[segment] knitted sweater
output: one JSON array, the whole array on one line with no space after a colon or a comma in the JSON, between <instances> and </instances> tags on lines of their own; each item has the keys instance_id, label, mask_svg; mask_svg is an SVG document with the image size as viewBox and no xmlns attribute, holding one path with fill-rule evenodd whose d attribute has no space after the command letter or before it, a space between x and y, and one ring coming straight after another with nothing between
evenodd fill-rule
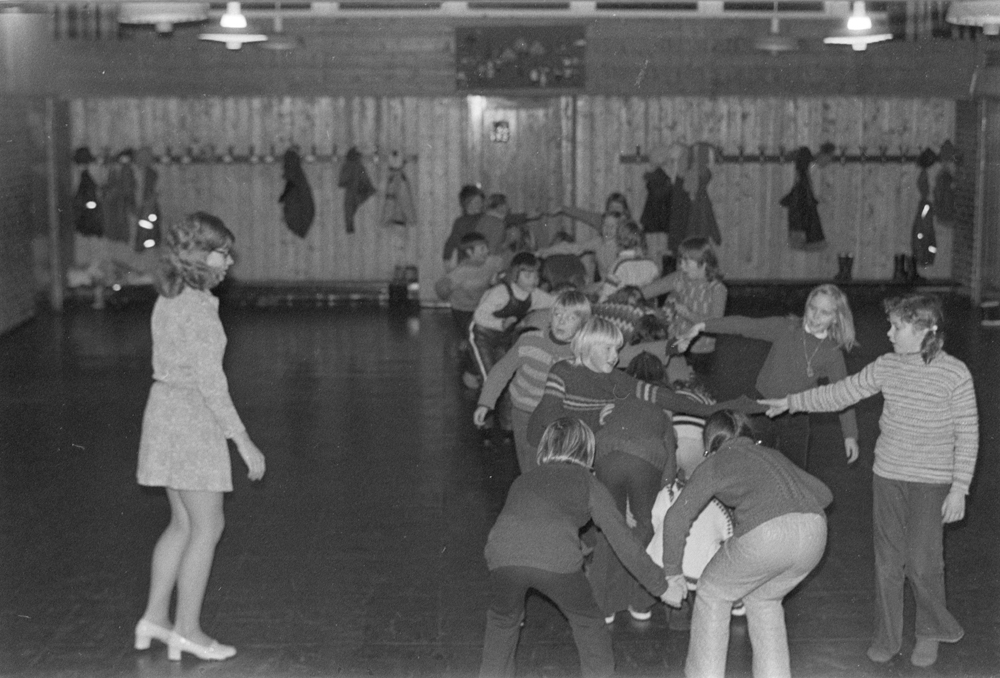
<instances>
[{"instance_id":1,"label":"knitted sweater","mask_svg":"<svg viewBox=\"0 0 1000 678\"><path fill-rule=\"evenodd\" d=\"M602 426L600 419L603 408L627 398L634 397L654 403L667 410L674 412L684 412L707 417L715 411L723 409L735 409L747 412L761 412L766 409L745 397L709 406L677 394L668 388L656 386L640 381L617 369L607 374L596 372L584 365L561 360L550 368L543 395L529 421L527 433L529 445L537 446L547 425L560 417L569 416L578 418L585 423L596 433Z\"/></svg>"},{"instance_id":2,"label":"knitted sweater","mask_svg":"<svg viewBox=\"0 0 1000 678\"><path fill-rule=\"evenodd\" d=\"M584 563L579 531L591 520L600 528L621 561L652 594L659 596L667 589L662 570L654 564L646 554L642 545L634 539L608 490L584 467L570 463L548 463L518 477L511 486L503 509L488 537L485 554L489 570L510 566L532 567L558 573L580 572Z\"/></svg>"},{"instance_id":3,"label":"knitted sweater","mask_svg":"<svg viewBox=\"0 0 1000 678\"><path fill-rule=\"evenodd\" d=\"M978 452L978 414L972 378L965 364L941 351L928 365L919 354L888 354L881 356L854 375L832 384L789 396L790 411L835 411L881 392L884 398L883 412L880 418L880 434L875 447L874 473L884 478L903 481L952 485L951 489L968 493Z\"/></svg>"},{"instance_id":4,"label":"knitted sweater","mask_svg":"<svg viewBox=\"0 0 1000 678\"><path fill-rule=\"evenodd\" d=\"M509 391L513 406L525 412L533 412L542 397L550 367L558 361L572 359L573 353L570 344L556 341L550 333L530 332L520 336L515 344L489 372L479 398L478 405L493 409L503 390L510 381Z\"/></svg>"},{"instance_id":5,"label":"knitted sweater","mask_svg":"<svg viewBox=\"0 0 1000 678\"><path fill-rule=\"evenodd\" d=\"M832 493L822 482L799 468L779 452L756 444L748 438L736 438L725 443L698 466L677 500L666 513L663 530L663 567L666 576L681 574L685 540L691 526L713 496L734 511L734 537L739 538L771 519L792 513L816 513L821 515L832 500Z\"/></svg>"},{"instance_id":6,"label":"knitted sweater","mask_svg":"<svg viewBox=\"0 0 1000 678\"><path fill-rule=\"evenodd\" d=\"M778 317L752 318L740 316L727 317L705 320L705 331L713 333L734 334L771 343L771 348L757 377L756 386L760 394L766 398L778 398L815 387L820 377L827 377L831 383L841 380L848 375L843 353L829 336L821 340L805 331L802 319L798 317ZM844 438L857 438L858 430L854 409L847 409L839 415ZM808 374L809 365L812 369L813 377Z\"/></svg>"},{"instance_id":7,"label":"knitted sweater","mask_svg":"<svg viewBox=\"0 0 1000 678\"><path fill-rule=\"evenodd\" d=\"M442 300L448 301L453 309L468 312L474 312L486 291L490 288L495 278L503 269L503 262L500 257L490 256L484 263L478 264L468 260L461 263L454 269L443 276L435 285L435 291Z\"/></svg>"},{"instance_id":8,"label":"knitted sweater","mask_svg":"<svg viewBox=\"0 0 1000 678\"><path fill-rule=\"evenodd\" d=\"M686 312L679 309L671 328L672 337L682 334L695 324L714 318L720 318L724 315L728 294L726 286L719 280L691 280L679 271L670 274L644 287L642 291L646 299L670 293L676 302L685 308ZM709 353L715 350L715 339L710 337L698 337L689 349L693 353Z\"/></svg>"}]
</instances>

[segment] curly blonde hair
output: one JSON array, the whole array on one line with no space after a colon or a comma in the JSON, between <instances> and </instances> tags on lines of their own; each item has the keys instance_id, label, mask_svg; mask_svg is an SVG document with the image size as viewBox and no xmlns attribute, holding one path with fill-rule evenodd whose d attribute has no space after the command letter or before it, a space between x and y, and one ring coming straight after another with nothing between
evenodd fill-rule
<instances>
[{"instance_id":1,"label":"curly blonde hair","mask_svg":"<svg viewBox=\"0 0 1000 678\"><path fill-rule=\"evenodd\" d=\"M186 286L196 290L208 290L219 284L225 276L225 270L212 267L205 262L206 255L217 250L230 250L236 238L219 217L203 212L196 212L167 228L161 244L161 266L157 282L157 291L164 297L176 297Z\"/></svg>"}]
</instances>

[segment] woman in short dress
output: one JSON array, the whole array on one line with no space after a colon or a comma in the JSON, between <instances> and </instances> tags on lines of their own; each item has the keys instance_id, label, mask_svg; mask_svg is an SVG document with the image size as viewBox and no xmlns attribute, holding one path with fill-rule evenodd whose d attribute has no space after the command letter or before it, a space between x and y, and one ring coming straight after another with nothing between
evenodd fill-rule
<instances>
[{"instance_id":1,"label":"woman in short dress","mask_svg":"<svg viewBox=\"0 0 1000 678\"><path fill-rule=\"evenodd\" d=\"M224 528L223 493L233 490L227 438L233 439L253 481L261 479L265 471L265 458L249 437L231 401L222 362L227 339L218 315L218 299L209 291L222 281L233 261L229 253L235 238L218 217L198 211L167 230L162 245L163 268L151 321L153 382L144 415L136 478L140 485L164 487L171 507L171 520L153 550L149 596L146 609L135 630L135 649L148 649L152 638L167 644L170 660L179 660L183 651L205 660L223 660L235 655L236 649L208 637L200 627L200 613L216 547ZM175 586L178 594L174 624L170 624L170 600Z\"/></svg>"}]
</instances>

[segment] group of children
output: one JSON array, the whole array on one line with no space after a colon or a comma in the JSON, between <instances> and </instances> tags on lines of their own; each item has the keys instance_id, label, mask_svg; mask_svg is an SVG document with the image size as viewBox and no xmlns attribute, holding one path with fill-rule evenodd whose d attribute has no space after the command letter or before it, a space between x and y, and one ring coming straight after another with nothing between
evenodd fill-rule
<instances>
[{"instance_id":1,"label":"group of children","mask_svg":"<svg viewBox=\"0 0 1000 678\"><path fill-rule=\"evenodd\" d=\"M938 643L959 641L963 630L945 607L941 524L962 519L978 447L978 422L971 375L963 363L944 353L941 304L934 296L911 295L886 302L893 351L848 378L843 354L857 343L848 298L835 285L821 285L810 292L803 317L749 318L725 315L726 292L712 247L705 241L684 242L678 250L678 270L661 278L658 266L642 257L641 230L630 221L624 199L613 195L601 217L602 235L590 242L562 242L540 253L518 252L507 258L506 279L491 280L503 266L502 253L490 252L487 236L472 228L458 238L464 259L437 286L452 303L457 326L471 346L483 384L473 422L482 428L508 392L514 445L521 472L488 539L486 554L493 585L481 675L511 675L527 589L540 590L565 613L573 629L585 675L608 675L614 670L609 623L624 609L637 620L648 619L657 599L679 607L688 599L689 584L679 569L695 520L714 497L732 511L732 537L707 560L694 601L687 675L723 675L729 611L743 601L751 630L755 676L788 676L789 662L781 599L817 565L826 546L825 508L833 497L823 483L806 473L810 411L840 411L846 459L853 463L859 456L857 425L851 405L878 392L886 399L875 452L873 525L876 560L876 629L868 657L886 663L902 649L903 579L909 578L916 594L916 643L910 661L924 667L936 661ZM712 373L713 337L703 335L734 334L768 341L772 346L758 377L756 395L716 404L691 375ZM578 280L544 292L539 286L543 256L591 257ZM677 480L686 485L658 525L652 509L660 493L677 491ZM645 552L654 533L661 534L662 569ZM662 309L644 301L668 295ZM615 256L607 244L614 233Z\"/></svg>"}]
</instances>

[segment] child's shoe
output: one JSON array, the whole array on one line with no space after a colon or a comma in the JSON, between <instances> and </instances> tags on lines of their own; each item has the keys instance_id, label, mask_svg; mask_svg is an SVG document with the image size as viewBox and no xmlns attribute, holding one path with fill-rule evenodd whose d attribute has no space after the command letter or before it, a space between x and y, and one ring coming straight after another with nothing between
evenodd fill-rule
<instances>
[{"instance_id":1,"label":"child's shoe","mask_svg":"<svg viewBox=\"0 0 1000 678\"><path fill-rule=\"evenodd\" d=\"M896 653L891 654L884 650L877 648L874 646L869 647L866 654L871 661L878 664L884 664L892 660Z\"/></svg>"},{"instance_id":2,"label":"child's shoe","mask_svg":"<svg viewBox=\"0 0 1000 678\"><path fill-rule=\"evenodd\" d=\"M746 616L746 609L742 599L734 603L731 611L731 615L737 617L741 617Z\"/></svg>"},{"instance_id":3,"label":"child's shoe","mask_svg":"<svg viewBox=\"0 0 1000 678\"><path fill-rule=\"evenodd\" d=\"M640 611L629 605L628 607L628 611L630 615L634 620L639 621L647 621L651 619L652 615L651 610Z\"/></svg>"},{"instance_id":4,"label":"child's shoe","mask_svg":"<svg viewBox=\"0 0 1000 678\"><path fill-rule=\"evenodd\" d=\"M931 666L936 662L938 654L939 641L935 640L918 638L911 656L911 662L914 666L921 667L927 667Z\"/></svg>"}]
</instances>

